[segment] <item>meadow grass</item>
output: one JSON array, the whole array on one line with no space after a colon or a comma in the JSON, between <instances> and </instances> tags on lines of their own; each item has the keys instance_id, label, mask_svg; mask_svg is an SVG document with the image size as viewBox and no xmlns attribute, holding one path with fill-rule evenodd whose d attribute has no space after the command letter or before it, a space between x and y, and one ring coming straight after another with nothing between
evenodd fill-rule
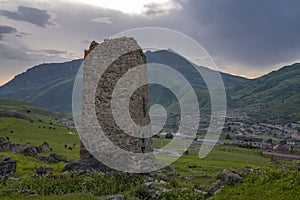
<instances>
[{"instance_id":1,"label":"meadow grass","mask_svg":"<svg viewBox=\"0 0 300 200\"><path fill-rule=\"evenodd\" d=\"M228 169L239 173L244 167L259 168L264 173L260 174L251 174L244 179L244 183L239 186L224 186L221 193L211 198L214 199L296 199L300 196L299 192L300 184L299 172L294 171L299 163L299 162L278 159L279 164L271 164L270 158L261 156L261 150L241 148L227 145L217 146L204 158L198 158L198 150L201 145L194 142L188 156L183 156L170 165L171 169L164 171L164 175L170 177L166 184L159 187L171 190L163 194L162 199L202 199L202 196L194 191L193 189L204 190L218 179L223 169ZM151 199L142 184L146 181L141 175L128 175L124 174L116 177L109 177L100 172L85 176L79 176L71 173L61 173L66 163L52 164L40 161L35 158L9 152L0 152L0 159L8 156L12 159L17 161L17 180L0 181L0 199L74 199L99 199L98 196L104 195L123 194L126 198L131 200L138 199ZM49 143L55 153L66 156L69 160L79 158L80 140L77 131L56 123L57 119L67 117L32 105L0 100L0 110L4 111L8 109L16 110L23 118L8 117L4 116L0 117L0 137L8 137L12 143L24 144L29 142L36 146L40 145L45 141ZM64 178L60 179L49 177L31 178L36 172L37 167L49 167L54 169L54 175L62 174ZM28 189L35 193L33 196L17 193L5 193L4 190L14 190L16 189ZM155 148L160 148L168 144L171 140L163 138L153 140L153 144ZM76 144L74 150L68 150L65 145L72 146ZM182 192L182 188L188 189ZM159 182L161 177L156 178ZM41 155L50 155L48 153Z\"/></svg>"},{"instance_id":2,"label":"meadow grass","mask_svg":"<svg viewBox=\"0 0 300 200\"><path fill-rule=\"evenodd\" d=\"M79 158L80 142L79 136L77 134L76 130L65 127L57 124L53 120L52 124L49 118L47 120L43 119L42 123L37 120L33 122L21 119L9 118L5 118L1 117L0 120L0 137L8 137L12 143L24 144L29 142L36 146L40 145L44 142L48 142L52 148L54 153L61 154L65 156L69 159L74 159ZM68 148L65 148L65 145L69 146L73 146L73 144L77 144L73 150L68 150ZM51 127L51 129L48 128Z\"/></svg>"}]
</instances>

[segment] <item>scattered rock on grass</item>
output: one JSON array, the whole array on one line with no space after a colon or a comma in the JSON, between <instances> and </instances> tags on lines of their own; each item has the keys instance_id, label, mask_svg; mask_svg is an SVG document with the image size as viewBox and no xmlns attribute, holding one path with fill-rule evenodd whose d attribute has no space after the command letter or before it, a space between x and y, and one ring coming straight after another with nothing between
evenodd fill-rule
<instances>
[{"instance_id":1,"label":"scattered rock on grass","mask_svg":"<svg viewBox=\"0 0 300 200\"><path fill-rule=\"evenodd\" d=\"M8 178L14 176L15 176L16 172L16 161L10 159L10 157L5 157L5 159L4 157L0 163L0 179L4 178Z\"/></svg>"},{"instance_id":2,"label":"scattered rock on grass","mask_svg":"<svg viewBox=\"0 0 300 200\"><path fill-rule=\"evenodd\" d=\"M125 200L124 196L122 195L112 195L110 196L101 196L102 199L109 200Z\"/></svg>"},{"instance_id":3,"label":"scattered rock on grass","mask_svg":"<svg viewBox=\"0 0 300 200\"><path fill-rule=\"evenodd\" d=\"M91 158L89 159L74 160L69 163L64 167L63 172L70 171L99 171L106 172L112 170L100 162L96 159L95 158Z\"/></svg>"},{"instance_id":4,"label":"scattered rock on grass","mask_svg":"<svg viewBox=\"0 0 300 200\"><path fill-rule=\"evenodd\" d=\"M50 172L53 172L55 170L53 168L45 167L39 167L38 169L37 167L36 174L39 175L46 175Z\"/></svg>"},{"instance_id":5,"label":"scattered rock on grass","mask_svg":"<svg viewBox=\"0 0 300 200\"><path fill-rule=\"evenodd\" d=\"M224 169L221 174L221 179L224 183L229 184L235 185L238 184L242 183L242 177L238 174L229 170Z\"/></svg>"},{"instance_id":6,"label":"scattered rock on grass","mask_svg":"<svg viewBox=\"0 0 300 200\"><path fill-rule=\"evenodd\" d=\"M51 148L49 144L50 143L45 142L37 148L39 154L40 153L44 153L51 152Z\"/></svg>"},{"instance_id":7,"label":"scattered rock on grass","mask_svg":"<svg viewBox=\"0 0 300 200\"><path fill-rule=\"evenodd\" d=\"M207 190L207 191L209 195L213 195L216 191L220 189L223 183L221 180L218 180L213 183L212 184Z\"/></svg>"}]
</instances>

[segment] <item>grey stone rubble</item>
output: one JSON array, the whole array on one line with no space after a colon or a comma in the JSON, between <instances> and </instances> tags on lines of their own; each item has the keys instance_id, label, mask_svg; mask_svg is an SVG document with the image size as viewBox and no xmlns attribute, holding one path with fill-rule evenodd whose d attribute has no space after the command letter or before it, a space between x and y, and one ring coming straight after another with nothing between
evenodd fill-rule
<instances>
[{"instance_id":1,"label":"grey stone rubble","mask_svg":"<svg viewBox=\"0 0 300 200\"><path fill-rule=\"evenodd\" d=\"M71 171L79 171L83 172L94 171L109 172L110 170L111 169L107 167L99 162L97 159L93 158L90 158L88 159L74 160L70 162L66 165L62 171L62 172Z\"/></svg>"},{"instance_id":2,"label":"grey stone rubble","mask_svg":"<svg viewBox=\"0 0 300 200\"><path fill-rule=\"evenodd\" d=\"M37 148L39 154L40 153L45 153L53 151L52 150L52 149L48 143L46 142L45 142Z\"/></svg>"},{"instance_id":3,"label":"grey stone rubble","mask_svg":"<svg viewBox=\"0 0 300 200\"><path fill-rule=\"evenodd\" d=\"M54 172L54 169L53 168L45 167L40 167L36 169L36 175L38 176L42 176L49 175L49 173Z\"/></svg>"},{"instance_id":4,"label":"grey stone rubble","mask_svg":"<svg viewBox=\"0 0 300 200\"><path fill-rule=\"evenodd\" d=\"M239 185L242 183L243 179L239 174L229 170L225 169L221 172L220 177L220 179L219 179L213 183L212 184L206 191L202 193L203 195L208 197L209 196L215 195L221 192L222 188L222 187L224 184L229 185ZM242 170L240 174L242 174L244 177L247 173L247 172L248 168L246 168Z\"/></svg>"},{"instance_id":5,"label":"grey stone rubble","mask_svg":"<svg viewBox=\"0 0 300 200\"><path fill-rule=\"evenodd\" d=\"M125 197L122 195L110 195L112 196L108 195L110 196L101 196L101 199L110 200L125 200Z\"/></svg>"},{"instance_id":6,"label":"grey stone rubble","mask_svg":"<svg viewBox=\"0 0 300 200\"><path fill-rule=\"evenodd\" d=\"M7 178L15 176L16 172L16 161L12 160L8 157L4 157L0 163L0 179L5 178Z\"/></svg>"},{"instance_id":7,"label":"grey stone rubble","mask_svg":"<svg viewBox=\"0 0 300 200\"><path fill-rule=\"evenodd\" d=\"M239 174L236 173L226 169L224 169L221 174L221 180L226 183L229 184L238 185L236 184L241 184L243 179L242 178Z\"/></svg>"},{"instance_id":8,"label":"grey stone rubble","mask_svg":"<svg viewBox=\"0 0 300 200\"><path fill-rule=\"evenodd\" d=\"M35 146L29 143L28 143L24 145L17 144L13 144L8 140L4 138L0 138L0 152L9 152L22 154L26 156L30 156L34 157L39 160L50 163L68 162L67 161L67 160L64 156L58 155L54 153L50 154L51 155L47 157L38 155L41 152L49 152L48 149L49 151L51 147L50 146L47 142L45 142L41 145L39 147L35 147Z\"/></svg>"}]
</instances>

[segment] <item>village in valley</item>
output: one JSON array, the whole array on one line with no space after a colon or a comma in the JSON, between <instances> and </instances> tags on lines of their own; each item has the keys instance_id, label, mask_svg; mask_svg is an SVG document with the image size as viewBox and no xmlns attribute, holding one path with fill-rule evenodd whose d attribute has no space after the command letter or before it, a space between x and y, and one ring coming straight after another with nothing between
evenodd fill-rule
<instances>
[{"instance_id":1,"label":"village in valley","mask_svg":"<svg viewBox=\"0 0 300 200\"><path fill-rule=\"evenodd\" d=\"M225 136L224 140L224 144L229 145L236 145L240 147L251 148L257 148L263 150L263 155L295 159L300 159L300 122L291 123L286 125L281 125L266 123L250 123L248 121L244 121L239 121L227 122L223 130Z\"/></svg>"},{"instance_id":2,"label":"village in valley","mask_svg":"<svg viewBox=\"0 0 300 200\"><path fill-rule=\"evenodd\" d=\"M207 132L207 128L202 128L208 126L208 120L204 117L200 123L197 135L193 143L201 145L205 141L209 144L218 146L223 145L252 149L258 149L262 151L262 155L269 156L273 159L274 157L299 160L300 158L300 121L285 123L275 123L270 120L265 122L261 122L252 117L248 117L245 113L238 112L234 114L231 113L226 115L226 121L222 129L222 133L218 141L204 139ZM167 139L172 139L176 135L175 131L169 131L165 130L159 133ZM175 126L179 124L178 119L169 124L169 127ZM161 138L157 134L153 139Z\"/></svg>"}]
</instances>

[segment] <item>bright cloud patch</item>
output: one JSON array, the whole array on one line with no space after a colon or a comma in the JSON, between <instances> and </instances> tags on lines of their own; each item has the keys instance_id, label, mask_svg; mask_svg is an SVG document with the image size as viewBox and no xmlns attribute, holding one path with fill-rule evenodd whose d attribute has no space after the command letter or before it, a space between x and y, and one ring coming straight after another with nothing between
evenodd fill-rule
<instances>
[{"instance_id":1,"label":"bright cloud patch","mask_svg":"<svg viewBox=\"0 0 300 200\"><path fill-rule=\"evenodd\" d=\"M76 0L82 3L90 5L97 6L104 8L121 11L122 12L126 14L137 15L151 15L154 13L156 16L158 13L165 14L166 12L167 11L177 9L181 9L182 7L179 3L174 0L121 0L123 1L117 0Z\"/></svg>"},{"instance_id":2,"label":"bright cloud patch","mask_svg":"<svg viewBox=\"0 0 300 200\"><path fill-rule=\"evenodd\" d=\"M112 23L111 19L108 17L102 17L100 18L95 18L90 21L93 22L98 23L111 24Z\"/></svg>"}]
</instances>

